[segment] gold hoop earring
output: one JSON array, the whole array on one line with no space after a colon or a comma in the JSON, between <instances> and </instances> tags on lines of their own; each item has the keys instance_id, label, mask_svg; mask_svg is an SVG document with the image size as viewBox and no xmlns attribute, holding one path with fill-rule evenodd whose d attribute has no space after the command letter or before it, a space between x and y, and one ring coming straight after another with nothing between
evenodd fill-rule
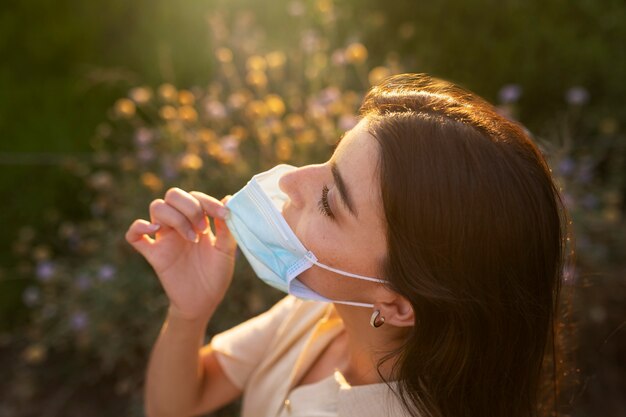
<instances>
[{"instance_id":1,"label":"gold hoop earring","mask_svg":"<svg viewBox=\"0 0 626 417\"><path fill-rule=\"evenodd\" d=\"M374 310L374 311L370 319L370 324L372 327L377 328L383 325L385 321L385 318L381 316L380 315L380 310ZM377 320L380 316L380 321L378 323Z\"/></svg>"}]
</instances>

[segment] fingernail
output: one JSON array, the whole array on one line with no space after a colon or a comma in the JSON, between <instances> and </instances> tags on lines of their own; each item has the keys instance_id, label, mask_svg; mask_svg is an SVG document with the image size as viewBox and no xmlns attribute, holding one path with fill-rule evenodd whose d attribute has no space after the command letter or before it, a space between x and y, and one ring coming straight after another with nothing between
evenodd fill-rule
<instances>
[{"instance_id":1,"label":"fingernail","mask_svg":"<svg viewBox=\"0 0 626 417\"><path fill-rule=\"evenodd\" d=\"M193 242L196 243L198 242L198 236L195 232L191 231L190 230L187 234L188 241L189 240Z\"/></svg>"},{"instance_id":2,"label":"fingernail","mask_svg":"<svg viewBox=\"0 0 626 417\"><path fill-rule=\"evenodd\" d=\"M220 207L218 210L218 214L221 218L225 219L229 212L229 210L225 207Z\"/></svg>"},{"instance_id":3,"label":"fingernail","mask_svg":"<svg viewBox=\"0 0 626 417\"><path fill-rule=\"evenodd\" d=\"M203 218L198 224L198 229L203 233L205 232L208 226L208 224L205 218Z\"/></svg>"},{"instance_id":4,"label":"fingernail","mask_svg":"<svg viewBox=\"0 0 626 417\"><path fill-rule=\"evenodd\" d=\"M149 230L154 232L155 231L159 230L161 226L159 225L161 224L150 224L147 226Z\"/></svg>"}]
</instances>

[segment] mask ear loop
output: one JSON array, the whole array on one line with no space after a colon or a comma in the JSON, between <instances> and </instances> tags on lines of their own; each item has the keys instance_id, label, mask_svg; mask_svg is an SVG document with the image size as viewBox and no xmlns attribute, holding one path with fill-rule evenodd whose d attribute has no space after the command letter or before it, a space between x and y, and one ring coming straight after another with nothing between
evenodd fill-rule
<instances>
[{"instance_id":1,"label":"mask ear loop","mask_svg":"<svg viewBox=\"0 0 626 417\"><path fill-rule=\"evenodd\" d=\"M385 283L386 281L380 279L354 274L339 270L321 263L317 261L317 259L314 254L309 250L304 256L311 262L316 265L320 267L336 273L350 277L378 283ZM368 304L367 306L373 306Z\"/></svg>"}]
</instances>

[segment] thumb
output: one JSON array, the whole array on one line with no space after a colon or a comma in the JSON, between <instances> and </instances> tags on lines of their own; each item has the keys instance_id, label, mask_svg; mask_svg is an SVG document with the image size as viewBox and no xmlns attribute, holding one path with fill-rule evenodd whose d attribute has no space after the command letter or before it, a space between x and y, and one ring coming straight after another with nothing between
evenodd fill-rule
<instances>
[{"instance_id":1,"label":"thumb","mask_svg":"<svg viewBox=\"0 0 626 417\"><path fill-rule=\"evenodd\" d=\"M147 235L153 233L160 229L160 225L156 224L152 224L144 220L137 219L133 222L126 233L125 236L125 240L146 258L150 249L155 240Z\"/></svg>"},{"instance_id":2,"label":"thumb","mask_svg":"<svg viewBox=\"0 0 626 417\"><path fill-rule=\"evenodd\" d=\"M215 244L215 248L225 253L233 255L237 245L236 241L234 237L228 228L226 224L225 220L218 217L214 217L215 229L216 229L215 236L216 237ZM221 201L224 205L233 196L227 195Z\"/></svg>"}]
</instances>

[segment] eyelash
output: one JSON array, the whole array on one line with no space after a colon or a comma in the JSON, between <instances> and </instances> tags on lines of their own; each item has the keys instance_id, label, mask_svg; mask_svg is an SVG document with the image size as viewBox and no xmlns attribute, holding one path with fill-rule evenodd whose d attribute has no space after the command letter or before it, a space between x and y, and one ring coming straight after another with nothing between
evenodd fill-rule
<instances>
[{"instance_id":1,"label":"eyelash","mask_svg":"<svg viewBox=\"0 0 626 417\"><path fill-rule=\"evenodd\" d=\"M325 184L322 188L322 192L320 200L318 202L318 206L320 213L321 213L326 216L333 220L335 218L329 205L327 196L329 190L328 188Z\"/></svg>"}]
</instances>

